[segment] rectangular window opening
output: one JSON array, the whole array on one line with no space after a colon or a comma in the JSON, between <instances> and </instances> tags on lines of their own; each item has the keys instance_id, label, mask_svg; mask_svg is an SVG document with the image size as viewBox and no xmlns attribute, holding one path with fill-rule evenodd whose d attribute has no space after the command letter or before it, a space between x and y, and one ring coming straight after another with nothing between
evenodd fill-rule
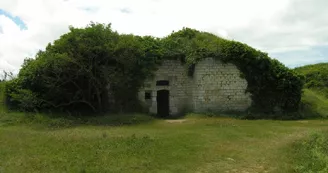
<instances>
[{"instance_id":1,"label":"rectangular window opening","mask_svg":"<svg viewBox=\"0 0 328 173\"><path fill-rule=\"evenodd\" d=\"M156 82L156 86L169 86L169 81L167 80L161 80Z\"/></svg>"}]
</instances>

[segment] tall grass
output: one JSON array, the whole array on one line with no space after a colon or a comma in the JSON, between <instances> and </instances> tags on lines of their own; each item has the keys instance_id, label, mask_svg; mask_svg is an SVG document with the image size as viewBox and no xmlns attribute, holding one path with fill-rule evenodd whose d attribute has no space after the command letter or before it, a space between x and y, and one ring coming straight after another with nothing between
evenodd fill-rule
<instances>
[{"instance_id":1,"label":"tall grass","mask_svg":"<svg viewBox=\"0 0 328 173\"><path fill-rule=\"evenodd\" d=\"M328 171L328 134L326 133L321 132L317 132L313 134L307 139L300 141L296 144L294 148L295 152L295 159L296 163L295 172L302 173L327 173Z\"/></svg>"},{"instance_id":2,"label":"tall grass","mask_svg":"<svg viewBox=\"0 0 328 173\"><path fill-rule=\"evenodd\" d=\"M123 114L91 116L80 116L78 117L74 116L70 116L63 114L53 115L38 113L9 112L2 112L0 115L0 126L25 125L32 126L30 127L47 128L53 129L60 128L64 128L77 126L84 125L89 126L87 125L108 126L117 126L134 125L148 123L152 122L156 120L155 118L145 114Z\"/></svg>"}]
</instances>

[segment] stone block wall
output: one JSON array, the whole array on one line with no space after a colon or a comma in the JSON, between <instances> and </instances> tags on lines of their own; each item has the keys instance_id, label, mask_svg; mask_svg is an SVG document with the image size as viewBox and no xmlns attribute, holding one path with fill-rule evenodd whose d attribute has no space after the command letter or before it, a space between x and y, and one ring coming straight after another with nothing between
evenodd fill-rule
<instances>
[{"instance_id":1,"label":"stone block wall","mask_svg":"<svg viewBox=\"0 0 328 173\"><path fill-rule=\"evenodd\" d=\"M224 64L211 58L208 58L196 64L193 79L193 98L192 103L194 112L208 112L231 111L241 111L246 110L250 106L251 102L250 96L248 93L244 93L247 87L247 80L240 78L240 72L235 65L230 63Z\"/></svg>"},{"instance_id":2,"label":"stone block wall","mask_svg":"<svg viewBox=\"0 0 328 173\"><path fill-rule=\"evenodd\" d=\"M197 63L195 69L193 77L189 77L187 74L187 67L181 64L180 61L174 60L165 60L163 63L155 73L154 78L147 80L139 92L139 100L148 108L150 113L157 114L157 103L156 99L157 95L157 91L165 89L169 91L169 110L171 115L176 115L185 111L198 112L234 111L245 111L251 104L250 94L245 93L247 86L247 80L240 78L240 73L236 66L232 64L224 64L221 62L211 58L207 58ZM160 80L165 80L169 81L169 86L156 86L156 81ZM145 99L145 92L151 92L151 98Z\"/></svg>"},{"instance_id":3,"label":"stone block wall","mask_svg":"<svg viewBox=\"0 0 328 173\"><path fill-rule=\"evenodd\" d=\"M169 90L169 106L170 114L174 115L178 114L184 110L188 105L188 101L191 95L190 83L190 79L186 74L186 68L182 65L180 61L174 60L167 60L169 61L164 61L157 71L156 71L153 79L150 79L145 82L144 87L140 90L139 94L139 98L145 106L149 108L149 112L156 114L157 112L157 103L156 99L157 95L157 91L162 90ZM161 80L169 80L169 86L156 86L156 82ZM145 92L151 92L151 99L145 99Z\"/></svg>"}]
</instances>

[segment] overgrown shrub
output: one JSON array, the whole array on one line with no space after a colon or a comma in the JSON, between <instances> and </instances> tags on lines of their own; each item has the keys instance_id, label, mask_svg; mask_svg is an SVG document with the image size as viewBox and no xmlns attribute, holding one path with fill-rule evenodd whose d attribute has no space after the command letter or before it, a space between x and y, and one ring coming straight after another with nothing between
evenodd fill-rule
<instances>
[{"instance_id":1,"label":"overgrown shrub","mask_svg":"<svg viewBox=\"0 0 328 173\"><path fill-rule=\"evenodd\" d=\"M138 102L135 94L145 78L150 76L151 72L156 68L155 64L160 57L159 46L159 41L151 37L142 37L131 35L120 35L116 32L112 31L110 25L96 24L92 23L86 27L82 29L70 27L70 32L62 36L52 44L48 44L45 51L39 51L34 59L26 59L16 79L8 83L6 93L9 99L9 104L12 108L26 111L30 111L34 109L40 110L71 111L90 111L94 112L115 111L124 111L126 112L134 110L138 107Z\"/></svg>"},{"instance_id":2,"label":"overgrown shrub","mask_svg":"<svg viewBox=\"0 0 328 173\"><path fill-rule=\"evenodd\" d=\"M5 90L4 92L5 88L5 83L4 81L0 81L0 113L4 111L5 109Z\"/></svg>"},{"instance_id":3,"label":"overgrown shrub","mask_svg":"<svg viewBox=\"0 0 328 173\"><path fill-rule=\"evenodd\" d=\"M252 111L259 112L271 113L277 110L281 112L295 112L298 108L301 97L302 81L299 76L279 62L268 57L268 55L239 42L222 39L212 34L187 28L181 30L161 39L148 36L143 37L119 34L111 29L111 25L96 24L92 23L85 28L76 28L70 27L70 32L62 36L52 44L48 44L45 51L40 51L34 59L26 59L19 74L17 79L8 84L6 92L11 106L25 110L42 109L91 111L95 112L110 111L136 111L138 107L137 91L146 78L150 77L163 59L178 59L187 64L186 72L192 77L195 64L201 59L211 57L226 63L234 63L239 69L249 84L246 92L250 92L253 100Z\"/></svg>"}]
</instances>

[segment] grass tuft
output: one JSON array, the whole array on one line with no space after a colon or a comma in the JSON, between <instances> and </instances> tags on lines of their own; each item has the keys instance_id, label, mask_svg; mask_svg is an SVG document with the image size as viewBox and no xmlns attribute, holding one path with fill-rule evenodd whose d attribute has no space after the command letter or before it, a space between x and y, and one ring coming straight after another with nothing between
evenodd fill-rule
<instances>
[{"instance_id":1,"label":"grass tuft","mask_svg":"<svg viewBox=\"0 0 328 173\"><path fill-rule=\"evenodd\" d=\"M294 148L296 154L295 161L296 161L295 172L302 173L327 173L328 171L328 137L327 133L319 132L317 132L312 134L309 138L302 140L297 143Z\"/></svg>"}]
</instances>

